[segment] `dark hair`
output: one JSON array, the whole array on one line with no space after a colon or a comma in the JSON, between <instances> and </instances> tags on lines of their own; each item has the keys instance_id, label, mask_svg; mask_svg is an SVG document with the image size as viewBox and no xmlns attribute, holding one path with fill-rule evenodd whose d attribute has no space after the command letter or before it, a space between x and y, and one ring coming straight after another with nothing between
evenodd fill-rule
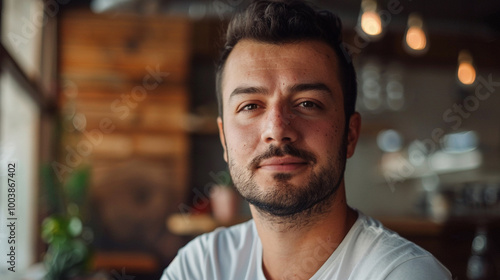
<instances>
[{"instance_id":1,"label":"dark hair","mask_svg":"<svg viewBox=\"0 0 500 280\"><path fill-rule=\"evenodd\" d=\"M225 44L222 50L216 71L216 91L219 109L219 115L222 116L222 79L225 63L234 46L242 39L250 39L262 42L276 44L292 43L307 40L317 40L328 44L336 53L339 61L340 79L344 97L344 108L347 122L355 109L357 90L356 75L351 58L343 46L341 30L342 26L340 19L334 14L328 11L317 11L304 1L290 0L258 0L252 2L244 11L234 16L228 25Z\"/></svg>"}]
</instances>

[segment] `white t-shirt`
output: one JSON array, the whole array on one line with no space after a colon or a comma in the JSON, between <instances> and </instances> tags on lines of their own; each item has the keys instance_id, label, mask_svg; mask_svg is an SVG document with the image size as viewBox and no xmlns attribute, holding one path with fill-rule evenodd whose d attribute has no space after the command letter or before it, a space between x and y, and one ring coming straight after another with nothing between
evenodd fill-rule
<instances>
[{"instance_id":1,"label":"white t-shirt","mask_svg":"<svg viewBox=\"0 0 500 280\"><path fill-rule=\"evenodd\" d=\"M341 243L311 279L317 280L321 279L356 280L368 279L373 280L383 279L396 280L446 280L451 279L451 274L443 265L428 252L397 234L383 227L380 222L359 212L358 218ZM179 251L176 257L165 271L161 280L200 280L204 279L217 280L266 280L262 268L262 245L253 220L228 228L220 228L210 233L202 235L196 238ZM318 239L318 245L312 257L303 260L300 269L305 272L315 260L314 255L321 253L325 246L329 246L327 242ZM282 279L287 279L285 274Z\"/></svg>"}]
</instances>

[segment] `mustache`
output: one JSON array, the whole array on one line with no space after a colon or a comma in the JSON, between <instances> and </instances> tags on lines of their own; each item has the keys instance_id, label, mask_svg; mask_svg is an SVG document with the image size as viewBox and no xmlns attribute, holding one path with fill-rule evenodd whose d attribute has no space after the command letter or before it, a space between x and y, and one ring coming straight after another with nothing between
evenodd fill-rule
<instances>
[{"instance_id":1,"label":"mustache","mask_svg":"<svg viewBox=\"0 0 500 280\"><path fill-rule=\"evenodd\" d=\"M314 154L308 151L301 149L295 147L289 144L282 145L280 148L274 145L270 145L268 149L262 154L256 157L251 161L250 166L252 170L257 169L261 161L274 157L282 157L286 155L295 157L300 158L308 162L316 163L317 160Z\"/></svg>"}]
</instances>

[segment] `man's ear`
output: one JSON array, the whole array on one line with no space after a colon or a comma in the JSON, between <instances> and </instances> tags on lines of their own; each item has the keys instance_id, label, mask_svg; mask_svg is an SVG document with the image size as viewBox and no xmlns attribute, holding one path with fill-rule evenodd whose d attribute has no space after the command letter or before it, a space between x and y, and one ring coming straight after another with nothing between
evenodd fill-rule
<instances>
[{"instance_id":1,"label":"man's ear","mask_svg":"<svg viewBox=\"0 0 500 280\"><path fill-rule=\"evenodd\" d=\"M347 158L349 158L353 156L359 138L361 126L361 117L359 113L358 112L354 112L351 116L349 120L349 124L347 140L347 155L346 153Z\"/></svg>"},{"instance_id":2,"label":"man's ear","mask_svg":"<svg viewBox=\"0 0 500 280\"><path fill-rule=\"evenodd\" d=\"M217 123L219 131L219 135L222 146L224 150L223 156L225 161L228 162L227 155L227 150L225 138L222 119L220 116L217 119Z\"/></svg>"}]
</instances>

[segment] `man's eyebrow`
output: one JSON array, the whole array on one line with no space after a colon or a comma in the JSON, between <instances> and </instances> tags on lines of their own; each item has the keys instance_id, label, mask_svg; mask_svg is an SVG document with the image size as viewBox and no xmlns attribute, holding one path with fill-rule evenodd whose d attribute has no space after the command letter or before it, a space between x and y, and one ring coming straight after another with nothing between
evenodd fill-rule
<instances>
[{"instance_id":1,"label":"man's eyebrow","mask_svg":"<svg viewBox=\"0 0 500 280\"><path fill-rule=\"evenodd\" d=\"M287 90L291 93L294 93L306 91L323 91L328 93L332 93L332 91L326 84L322 83L306 83L304 84L297 84L292 86Z\"/></svg>"},{"instance_id":2,"label":"man's eyebrow","mask_svg":"<svg viewBox=\"0 0 500 280\"><path fill-rule=\"evenodd\" d=\"M306 91L322 91L328 93L332 93L331 89L323 83L305 83L301 84L297 84L289 87L287 91L291 93L294 93ZM230 95L230 99L235 96L241 94L265 94L263 95L270 94L266 88L262 87L245 86L241 86L236 88L232 91Z\"/></svg>"},{"instance_id":3,"label":"man's eyebrow","mask_svg":"<svg viewBox=\"0 0 500 280\"><path fill-rule=\"evenodd\" d=\"M268 90L263 87L242 86L241 86L234 89L231 93L229 98L231 98L236 95L243 94L256 94L254 93L268 94Z\"/></svg>"}]
</instances>

